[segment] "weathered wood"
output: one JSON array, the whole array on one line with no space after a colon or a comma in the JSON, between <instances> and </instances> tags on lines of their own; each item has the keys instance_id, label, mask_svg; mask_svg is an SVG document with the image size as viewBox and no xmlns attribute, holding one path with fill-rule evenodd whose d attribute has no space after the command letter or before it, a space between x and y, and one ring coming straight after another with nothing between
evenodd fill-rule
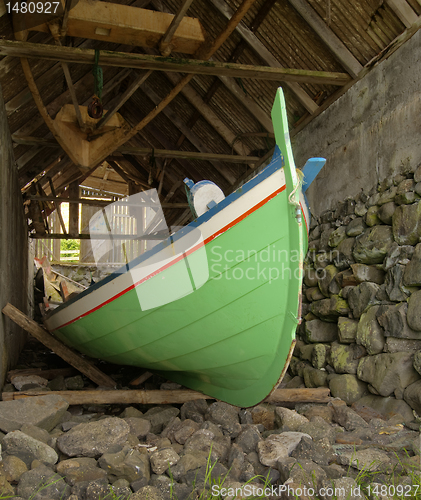
<instances>
[{"instance_id":1,"label":"weathered wood","mask_svg":"<svg viewBox=\"0 0 421 500\"><path fill-rule=\"evenodd\" d=\"M67 232L65 224L62 215L61 211L60 204L57 200L53 182L51 177L49 177L48 180L52 195L52 198L54 198L53 202L59 219L60 225L64 234L67 234ZM49 200L44 200L47 201Z\"/></svg>"},{"instance_id":2,"label":"weathered wood","mask_svg":"<svg viewBox=\"0 0 421 500\"><path fill-rule=\"evenodd\" d=\"M272 403L281 403L285 402L292 403L303 403L307 402L318 403L326 403L330 401L330 392L329 388L308 388L286 389L276 389L265 401Z\"/></svg>"},{"instance_id":3,"label":"weathered wood","mask_svg":"<svg viewBox=\"0 0 421 500\"><path fill-rule=\"evenodd\" d=\"M99 239L101 240L110 238L108 233L100 234L91 234L82 233L74 235L67 235L60 233L50 233L46 234L36 233L32 233L28 236L33 239L79 239L83 240L94 239ZM154 236L153 234L149 235L140 236L132 235L116 234L112 235L113 240L124 240L128 239L145 240L161 240L166 239L169 235L161 236L160 235Z\"/></svg>"},{"instance_id":4,"label":"weathered wood","mask_svg":"<svg viewBox=\"0 0 421 500\"><path fill-rule=\"evenodd\" d=\"M87 404L91 403L98 404L179 404L200 399L216 399L202 393L190 390L111 390L82 390L80 391L33 391L7 392L2 394L3 401L10 401L27 397L40 396L48 394L56 394L61 396L71 405ZM265 401L273 403L288 402L288 403L311 402L315 402L324 403L330 401L328 388L319 388L315 389L277 389L273 395Z\"/></svg>"},{"instance_id":5,"label":"weathered wood","mask_svg":"<svg viewBox=\"0 0 421 500\"><path fill-rule=\"evenodd\" d=\"M68 377L76 375L78 372L74 368L71 367L67 368L50 369L44 370L40 368L24 369L20 369L10 370L7 374L7 381L13 382L14 377L23 376L27 376L36 375L46 379L51 380L57 377Z\"/></svg>"},{"instance_id":6,"label":"weathered wood","mask_svg":"<svg viewBox=\"0 0 421 500\"><path fill-rule=\"evenodd\" d=\"M79 391L31 391L11 392L3 393L2 396L3 401L9 401L27 397L38 396L49 394L55 394L59 395L67 401L70 405L91 404L151 404L155 405L164 404L182 404L188 401L192 401L202 399L214 399L196 391L186 390L167 391L155 390L148 391L144 390L109 390L105 391L99 390L81 390Z\"/></svg>"},{"instance_id":7,"label":"weathered wood","mask_svg":"<svg viewBox=\"0 0 421 500\"><path fill-rule=\"evenodd\" d=\"M406 1L407 0L386 0L386 2L391 8L406 27L407 29L418 20L418 16Z\"/></svg>"},{"instance_id":8,"label":"weathered wood","mask_svg":"<svg viewBox=\"0 0 421 500\"><path fill-rule=\"evenodd\" d=\"M67 22L67 35L69 36L99 40L107 42L139 46L157 46L161 38L165 34L173 19L173 15L116 3L92 2L85 0L80 0L69 12ZM181 22L176 33L172 39L173 51L190 54L194 54L203 43L205 39L204 31L198 19L184 17ZM48 32L48 27L44 24L30 28L31 30Z\"/></svg>"},{"instance_id":9,"label":"weathered wood","mask_svg":"<svg viewBox=\"0 0 421 500\"><path fill-rule=\"evenodd\" d=\"M262 80L306 83L328 85L342 86L350 81L349 75L344 73L305 70L280 67L279 63L273 66L257 66L234 63L226 63L214 61L210 63L194 60L167 58L143 54L132 54L117 52L101 51L101 65L140 69L175 72L183 73L188 75L199 74L203 75L224 76ZM59 47L51 45L5 40L0 40L0 55L13 55L17 57L36 58L76 63L93 64L95 52L91 49L83 49L63 46Z\"/></svg>"},{"instance_id":10,"label":"weathered wood","mask_svg":"<svg viewBox=\"0 0 421 500\"><path fill-rule=\"evenodd\" d=\"M48 196L42 196L28 195L26 199L41 201L53 201L61 203L79 204L90 205L101 207L102 206L106 206L112 203L115 205L119 204L119 202L104 201L95 199L79 198L71 198ZM188 203L166 203L165 201L160 205L164 208L185 208L189 206ZM146 203L137 205L130 204L130 206L151 206ZM121 201L120 204L123 206L127 206L127 202Z\"/></svg>"},{"instance_id":11,"label":"weathered wood","mask_svg":"<svg viewBox=\"0 0 421 500\"><path fill-rule=\"evenodd\" d=\"M153 374L153 373L147 371L138 377L129 382L129 385L140 385L154 375Z\"/></svg>"},{"instance_id":12,"label":"weathered wood","mask_svg":"<svg viewBox=\"0 0 421 500\"><path fill-rule=\"evenodd\" d=\"M112 379L90 363L64 345L59 341L53 337L44 329L14 306L9 303L2 309L2 312L18 325L29 333L60 357L72 366L78 370L98 385L108 387L115 387L116 383Z\"/></svg>"},{"instance_id":13,"label":"weathered wood","mask_svg":"<svg viewBox=\"0 0 421 500\"><path fill-rule=\"evenodd\" d=\"M288 0L290 4L294 7L301 16L311 27L323 41L335 57L351 76L355 78L364 67L359 62L334 33L326 24L325 22L310 5L306 0Z\"/></svg>"},{"instance_id":14,"label":"weathered wood","mask_svg":"<svg viewBox=\"0 0 421 500\"><path fill-rule=\"evenodd\" d=\"M265 63L272 67L282 68L282 66L273 55L256 36L245 24L242 23L237 26L236 30L247 43L262 59ZM317 104L312 99L297 82L285 82L287 87L292 91L304 107L312 114L316 112L318 108ZM228 19L232 16L233 11L224 0L209 0L219 11L222 15Z\"/></svg>"},{"instance_id":15,"label":"weathered wood","mask_svg":"<svg viewBox=\"0 0 421 500\"><path fill-rule=\"evenodd\" d=\"M187 12L193 0L183 0L183 1L179 8L166 32L162 38L159 47L160 51L164 56L168 56L171 52L173 48L171 44L171 41L183 18Z\"/></svg>"},{"instance_id":16,"label":"weathered wood","mask_svg":"<svg viewBox=\"0 0 421 500\"><path fill-rule=\"evenodd\" d=\"M79 204L75 203L69 204L69 234L73 236L79 234ZM68 190L69 198L75 199L79 199L79 182L75 181L70 184Z\"/></svg>"},{"instance_id":17,"label":"weathered wood","mask_svg":"<svg viewBox=\"0 0 421 500\"><path fill-rule=\"evenodd\" d=\"M150 69L149 71L137 77L127 90L120 96L117 102L112 109L107 111L106 113L99 121L96 125L96 130L100 130L121 107L147 79L152 73Z\"/></svg>"}]
</instances>

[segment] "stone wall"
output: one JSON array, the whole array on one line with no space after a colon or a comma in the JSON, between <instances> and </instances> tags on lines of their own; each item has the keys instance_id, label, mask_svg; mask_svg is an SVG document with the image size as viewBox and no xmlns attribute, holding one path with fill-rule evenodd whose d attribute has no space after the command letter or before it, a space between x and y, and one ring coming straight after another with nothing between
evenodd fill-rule
<instances>
[{"instance_id":1,"label":"stone wall","mask_svg":"<svg viewBox=\"0 0 421 500\"><path fill-rule=\"evenodd\" d=\"M415 35L387 59L374 68L318 117L317 117L293 138L293 149L297 166L302 167L309 157L321 156L327 159L327 163L308 190L307 194L313 210L318 216L323 211L349 196L355 196L363 189L370 189L387 176L395 175L410 167L413 171L421 162L421 143L417 134L421 127L421 59L419 55L421 40L421 30Z\"/></svg>"},{"instance_id":2,"label":"stone wall","mask_svg":"<svg viewBox=\"0 0 421 500\"><path fill-rule=\"evenodd\" d=\"M295 378L288 383L287 387L304 385L308 387L328 386L333 396L342 398L349 404L357 401L375 406L373 402L381 403L380 399L392 397L421 415L421 242L421 165L416 171L387 178L373 191L339 203L334 210L326 211L312 221L303 288L303 321L297 332L298 341L289 370Z\"/></svg>"},{"instance_id":3,"label":"stone wall","mask_svg":"<svg viewBox=\"0 0 421 500\"><path fill-rule=\"evenodd\" d=\"M1 88L0 89L0 228L0 309L9 302L27 314L30 293L28 283L28 247L27 226L24 214L22 198L19 185L17 167L14 159L13 150ZM0 386L3 386L5 375L9 367L15 364L26 337L20 328L5 316L1 315L0 322Z\"/></svg>"}]
</instances>

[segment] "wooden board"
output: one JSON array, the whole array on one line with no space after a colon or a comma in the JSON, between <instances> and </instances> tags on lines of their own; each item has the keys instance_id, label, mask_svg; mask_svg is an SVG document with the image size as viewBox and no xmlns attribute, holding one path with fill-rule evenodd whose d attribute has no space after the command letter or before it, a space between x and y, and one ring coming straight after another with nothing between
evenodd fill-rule
<instances>
[{"instance_id":1,"label":"wooden board","mask_svg":"<svg viewBox=\"0 0 421 500\"><path fill-rule=\"evenodd\" d=\"M174 15L125 5L95 1L80 0L69 12L67 24L67 35L71 36L137 46L156 47L172 22ZM189 17L184 17L171 39L172 51L194 54L205 40L205 33L198 19ZM29 23L29 30L49 32L47 24L32 27Z\"/></svg>"},{"instance_id":2,"label":"wooden board","mask_svg":"<svg viewBox=\"0 0 421 500\"><path fill-rule=\"evenodd\" d=\"M52 336L34 321L28 317L14 306L9 303L1 310L4 314L46 346L68 363L74 367L98 385L108 387L115 387L116 383L109 377L79 355L75 353Z\"/></svg>"},{"instance_id":3,"label":"wooden board","mask_svg":"<svg viewBox=\"0 0 421 500\"><path fill-rule=\"evenodd\" d=\"M61 396L71 405L88 404L92 403L101 404L152 404L156 405L161 404L180 404L190 401L201 399L216 399L199 392L188 390L115 390L111 391L107 390L82 390L80 391L34 391L6 392L2 394L3 401L8 401L27 397L40 396L48 394L56 394ZM329 396L330 392L328 388L307 389L277 389L266 401L270 403L278 403L283 402L294 403L312 402L325 403L331 400Z\"/></svg>"}]
</instances>

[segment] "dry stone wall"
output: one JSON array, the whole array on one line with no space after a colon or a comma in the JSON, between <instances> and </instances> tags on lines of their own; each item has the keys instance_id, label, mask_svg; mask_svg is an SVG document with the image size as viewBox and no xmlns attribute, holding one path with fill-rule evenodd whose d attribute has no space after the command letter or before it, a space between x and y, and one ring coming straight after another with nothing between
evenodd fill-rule
<instances>
[{"instance_id":1,"label":"dry stone wall","mask_svg":"<svg viewBox=\"0 0 421 500\"><path fill-rule=\"evenodd\" d=\"M400 406L421 413L421 166L414 172L409 172L385 179L370 193L361 192L355 199L347 199L312 221L303 287L303 320L297 331L297 343L290 366L290 371L293 377L286 386L329 387L333 396L342 398L349 404L356 402L374 407L386 404L393 406L398 400Z\"/></svg>"}]
</instances>

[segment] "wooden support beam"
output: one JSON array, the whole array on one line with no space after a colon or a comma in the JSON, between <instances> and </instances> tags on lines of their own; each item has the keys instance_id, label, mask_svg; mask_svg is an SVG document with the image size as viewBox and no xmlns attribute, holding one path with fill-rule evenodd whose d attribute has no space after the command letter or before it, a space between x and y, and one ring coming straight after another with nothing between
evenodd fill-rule
<instances>
[{"instance_id":1,"label":"wooden support beam","mask_svg":"<svg viewBox=\"0 0 421 500\"><path fill-rule=\"evenodd\" d=\"M102 206L106 206L112 203L117 205L120 204L123 206L127 206L127 202L123 201L119 202L120 201L113 202L106 200L101 200L85 198L72 198L49 196L45 196L27 195L26 199L37 201L53 201L56 203L69 203L73 205L79 204L86 205L96 206L100 207ZM186 208L189 206L188 203L169 203L164 201L164 202L160 204L163 208ZM144 204L136 205L130 204L130 206L149 206L151 205L146 203Z\"/></svg>"},{"instance_id":2,"label":"wooden support beam","mask_svg":"<svg viewBox=\"0 0 421 500\"><path fill-rule=\"evenodd\" d=\"M64 234L67 234L67 232L65 224L62 215L60 206L60 202L57 201L56 195L53 182L51 177L48 178L50 189L51 189L52 197L54 198L53 202L59 219L62 230Z\"/></svg>"},{"instance_id":3,"label":"wooden support beam","mask_svg":"<svg viewBox=\"0 0 421 500\"><path fill-rule=\"evenodd\" d=\"M118 102L114 105L112 109L107 111L105 115L100 119L96 126L96 130L100 130L109 120L134 93L147 79L153 72L150 70L145 73L141 75L139 75L126 91L119 97Z\"/></svg>"},{"instance_id":4,"label":"wooden support beam","mask_svg":"<svg viewBox=\"0 0 421 500\"><path fill-rule=\"evenodd\" d=\"M69 207L69 235L73 236L79 233L79 203L72 203ZM79 182L74 180L69 186L68 192L69 194L69 199L79 199Z\"/></svg>"},{"instance_id":5,"label":"wooden support beam","mask_svg":"<svg viewBox=\"0 0 421 500\"><path fill-rule=\"evenodd\" d=\"M3 314L10 318L14 322L33 336L48 348L86 376L98 385L108 387L115 387L116 384L110 377L88 362L79 355L75 353L52 336L44 329L14 306L9 303L2 309Z\"/></svg>"},{"instance_id":6,"label":"wooden support beam","mask_svg":"<svg viewBox=\"0 0 421 500\"><path fill-rule=\"evenodd\" d=\"M185 389L181 390L106 390L54 391L32 391L6 392L2 394L3 401L10 401L29 397L40 396L50 394L57 394L64 398L70 405L93 404L151 404L155 405L164 404L182 404L188 401L192 401L202 399L216 399L200 392ZM292 404L310 402L325 403L330 401L329 392L329 388L316 388L314 389L276 389L274 392L266 401L272 403L279 403L286 402Z\"/></svg>"},{"instance_id":7,"label":"wooden support beam","mask_svg":"<svg viewBox=\"0 0 421 500\"><path fill-rule=\"evenodd\" d=\"M183 1L179 8L166 32L162 38L160 42L159 49L163 56L168 56L173 49L171 42L173 37L183 18L186 14L193 0L183 0Z\"/></svg>"},{"instance_id":8,"label":"wooden support beam","mask_svg":"<svg viewBox=\"0 0 421 500\"><path fill-rule=\"evenodd\" d=\"M188 75L190 80L193 74L258 79L275 81L294 82L343 86L351 80L348 74L341 73L282 68L278 62L272 66L258 66L211 61L212 63L194 60L172 59L142 54L130 54L117 52L101 51L101 65L162 71L180 72ZM83 49L71 47L48 45L6 40L0 40L0 55L13 55L17 57L34 58L88 64L94 64L94 51L90 49Z\"/></svg>"},{"instance_id":9,"label":"wooden support beam","mask_svg":"<svg viewBox=\"0 0 421 500\"><path fill-rule=\"evenodd\" d=\"M61 233L48 233L44 234L38 233L32 233L28 236L33 239L50 239L55 240L78 239L83 240L98 239L100 240L109 239L109 233L99 234L95 234L91 235L86 233L84 233L73 235L65 235ZM142 240L162 240L167 239L168 235L147 235L139 237L135 235L125 235L113 234L112 237L113 240L122 240L133 239L141 241Z\"/></svg>"},{"instance_id":10,"label":"wooden support beam","mask_svg":"<svg viewBox=\"0 0 421 500\"><path fill-rule=\"evenodd\" d=\"M116 3L92 2L88 0L79 0L69 12L67 22L67 35L78 38L85 38L121 44L152 47L157 45L168 29L175 15L156 12L150 10ZM205 40L205 33L198 19L183 17L172 39L173 51L188 54L194 54ZM29 28L34 31L48 31L48 24L41 25Z\"/></svg>"},{"instance_id":11,"label":"wooden support beam","mask_svg":"<svg viewBox=\"0 0 421 500\"><path fill-rule=\"evenodd\" d=\"M326 24L325 22L310 5L307 0L288 0L290 4L294 7L301 16L319 36L335 57L339 63L343 66L350 75L355 79L363 68L363 67L359 62L334 33Z\"/></svg>"},{"instance_id":12,"label":"wooden support beam","mask_svg":"<svg viewBox=\"0 0 421 500\"><path fill-rule=\"evenodd\" d=\"M386 0L386 2L391 8L406 27L407 28L411 27L418 19L417 15L408 3L404 0Z\"/></svg>"},{"instance_id":13,"label":"wooden support beam","mask_svg":"<svg viewBox=\"0 0 421 500\"><path fill-rule=\"evenodd\" d=\"M282 66L273 55L253 33L253 32L242 23L237 26L236 30L247 43L265 62L267 64L272 67L282 68ZM295 95L304 107L313 115L318 109L318 105L313 100L300 86L297 82L287 82L284 80L287 86ZM226 4L224 0L209 0L219 12L225 17L229 19L232 14L232 9Z\"/></svg>"},{"instance_id":14,"label":"wooden support beam","mask_svg":"<svg viewBox=\"0 0 421 500\"><path fill-rule=\"evenodd\" d=\"M255 163L260 161L259 157L239 155L232 155L212 153L208 153L184 151L146 148L139 148L122 146L116 149L115 153L127 154L135 156L142 156L146 157L152 155L159 158L177 158L192 159L212 161L212 160L233 163ZM33 145L40 145L46 147L52 147L59 148L60 146L52 141L34 137L20 137L12 136L12 140L20 144ZM231 140L234 141L236 137L233 133L230 133ZM114 155L113 158L115 160L119 157ZM189 136L194 137L193 133Z\"/></svg>"}]
</instances>

